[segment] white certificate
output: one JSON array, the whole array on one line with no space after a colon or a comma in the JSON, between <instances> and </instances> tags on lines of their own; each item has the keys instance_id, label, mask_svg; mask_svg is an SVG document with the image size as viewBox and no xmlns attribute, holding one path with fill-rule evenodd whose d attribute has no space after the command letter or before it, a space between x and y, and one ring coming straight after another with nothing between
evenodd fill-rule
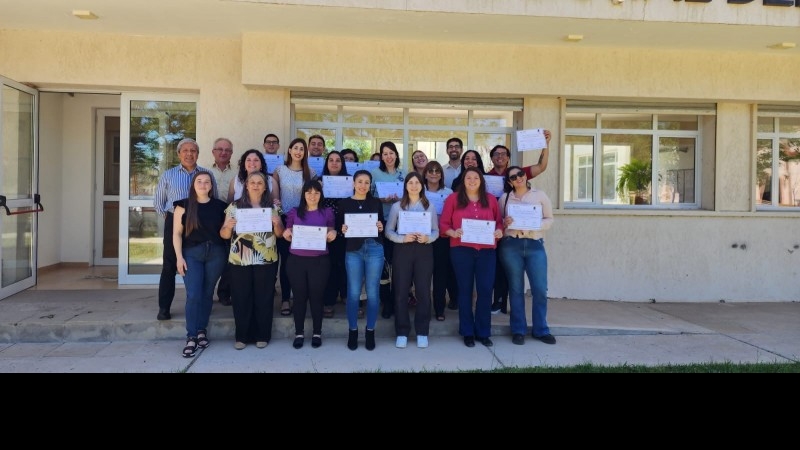
<instances>
[{"instance_id":1,"label":"white certificate","mask_svg":"<svg viewBox=\"0 0 800 450\"><path fill-rule=\"evenodd\" d=\"M426 192L425 195L430 202L435 208L437 214L440 215L442 214L444 203L446 199L450 194L440 193L434 193Z\"/></svg>"},{"instance_id":2,"label":"white certificate","mask_svg":"<svg viewBox=\"0 0 800 450\"><path fill-rule=\"evenodd\" d=\"M496 222L491 220L485 220L463 219L461 228L463 232L461 239L461 242L489 245L495 245L495 240L494 234L496 227Z\"/></svg>"},{"instance_id":3,"label":"white certificate","mask_svg":"<svg viewBox=\"0 0 800 450\"><path fill-rule=\"evenodd\" d=\"M351 176L355 174L355 172L364 168L362 163L346 161L345 163L345 167L347 172Z\"/></svg>"},{"instance_id":4,"label":"white certificate","mask_svg":"<svg viewBox=\"0 0 800 450\"><path fill-rule=\"evenodd\" d=\"M362 163L365 170L371 171L377 169L379 169L380 165L380 161L368 160L370 161L365 161Z\"/></svg>"},{"instance_id":5,"label":"white certificate","mask_svg":"<svg viewBox=\"0 0 800 450\"><path fill-rule=\"evenodd\" d=\"M546 148L547 144L543 129L539 128L534 129L520 130L517 131L517 149L521 152L523 151L538 150Z\"/></svg>"},{"instance_id":6,"label":"white certificate","mask_svg":"<svg viewBox=\"0 0 800 450\"><path fill-rule=\"evenodd\" d=\"M237 208L236 213L236 218L237 222L235 226L236 232L240 234L262 232L272 232L272 208Z\"/></svg>"},{"instance_id":7,"label":"white certificate","mask_svg":"<svg viewBox=\"0 0 800 450\"><path fill-rule=\"evenodd\" d=\"M352 176L322 176L323 195L327 198L346 198L352 196L354 191Z\"/></svg>"},{"instance_id":8,"label":"white certificate","mask_svg":"<svg viewBox=\"0 0 800 450\"><path fill-rule=\"evenodd\" d=\"M376 182L376 193L379 198L385 198L389 197L393 194L397 196L398 198L402 198L403 192L403 182Z\"/></svg>"},{"instance_id":9,"label":"white certificate","mask_svg":"<svg viewBox=\"0 0 800 450\"><path fill-rule=\"evenodd\" d=\"M345 238L364 237L378 237L378 231L377 225L378 221L378 213L351 213L349 214L345 214L345 224L348 228L345 234Z\"/></svg>"},{"instance_id":10,"label":"white certificate","mask_svg":"<svg viewBox=\"0 0 800 450\"><path fill-rule=\"evenodd\" d=\"M327 234L327 227L321 226L314 226L294 225L292 228L292 234L291 249L302 250L326 250Z\"/></svg>"},{"instance_id":11,"label":"white certificate","mask_svg":"<svg viewBox=\"0 0 800 450\"><path fill-rule=\"evenodd\" d=\"M542 217L543 217L541 204L516 204L507 204L507 215L513 218L513 222L508 228L516 230L541 230Z\"/></svg>"},{"instance_id":12,"label":"white certificate","mask_svg":"<svg viewBox=\"0 0 800 450\"><path fill-rule=\"evenodd\" d=\"M431 213L427 211L422 212L416 211L406 211L400 210L398 218L397 233L401 234L422 233L420 234L430 235L432 230L431 222L432 223Z\"/></svg>"},{"instance_id":13,"label":"white certificate","mask_svg":"<svg viewBox=\"0 0 800 450\"><path fill-rule=\"evenodd\" d=\"M267 173L270 174L274 173L275 169L279 166L284 164L284 160L282 155L276 154L264 154L264 157L267 164Z\"/></svg>"},{"instance_id":14,"label":"white certificate","mask_svg":"<svg viewBox=\"0 0 800 450\"><path fill-rule=\"evenodd\" d=\"M503 195L504 181L504 177L495 175L483 175L486 183L486 191L490 194L497 198Z\"/></svg>"},{"instance_id":15,"label":"white certificate","mask_svg":"<svg viewBox=\"0 0 800 450\"><path fill-rule=\"evenodd\" d=\"M322 174L325 162L325 157L309 157L308 162L309 168L315 172L318 175Z\"/></svg>"}]
</instances>

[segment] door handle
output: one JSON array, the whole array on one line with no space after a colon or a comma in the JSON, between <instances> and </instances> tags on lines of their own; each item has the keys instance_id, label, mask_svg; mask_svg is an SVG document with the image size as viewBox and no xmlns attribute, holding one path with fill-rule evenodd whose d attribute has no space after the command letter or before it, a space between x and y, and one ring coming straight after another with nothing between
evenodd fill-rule
<instances>
[{"instance_id":1,"label":"door handle","mask_svg":"<svg viewBox=\"0 0 800 450\"><path fill-rule=\"evenodd\" d=\"M0 207L4 208L7 216L18 215L28 213L37 213L45 211L42 204L41 205L40 195L38 194L34 194L34 203L38 207L34 209L20 210L12 212L7 205L7 200L6 196L0 195Z\"/></svg>"}]
</instances>

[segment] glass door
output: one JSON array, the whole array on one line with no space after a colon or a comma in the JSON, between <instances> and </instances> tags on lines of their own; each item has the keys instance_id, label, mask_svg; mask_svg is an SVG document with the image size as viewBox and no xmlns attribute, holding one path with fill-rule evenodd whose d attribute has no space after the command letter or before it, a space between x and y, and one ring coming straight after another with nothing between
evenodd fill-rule
<instances>
[{"instance_id":1,"label":"glass door","mask_svg":"<svg viewBox=\"0 0 800 450\"><path fill-rule=\"evenodd\" d=\"M167 170L179 164L176 148L178 142L184 138L196 138L198 96L190 94L160 94L133 93L122 95L120 126L120 179L125 181L120 183L119 200L119 284L158 285L162 268L163 238L171 230L164 230L164 218L158 214L154 206L154 199L160 177ZM182 285L182 277L176 275L176 284ZM211 150L200 148L201 155Z\"/></svg>"},{"instance_id":2,"label":"glass door","mask_svg":"<svg viewBox=\"0 0 800 450\"><path fill-rule=\"evenodd\" d=\"M0 158L2 162L0 171L0 300L23 290L33 287L36 283L36 253L38 213L41 209L41 204L38 194L38 147L37 143L38 113L38 91L21 84L0 76Z\"/></svg>"}]
</instances>

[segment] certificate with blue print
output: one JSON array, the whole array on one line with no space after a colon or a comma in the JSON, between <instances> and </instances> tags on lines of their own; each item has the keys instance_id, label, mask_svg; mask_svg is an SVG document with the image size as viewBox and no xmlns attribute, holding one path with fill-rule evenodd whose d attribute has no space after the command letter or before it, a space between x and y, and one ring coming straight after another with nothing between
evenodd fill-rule
<instances>
[{"instance_id":1,"label":"certificate with blue print","mask_svg":"<svg viewBox=\"0 0 800 450\"><path fill-rule=\"evenodd\" d=\"M267 173L270 174L274 173L275 169L279 166L284 164L284 160L282 155L274 154L264 154L264 157L267 164Z\"/></svg>"},{"instance_id":2,"label":"certificate with blue print","mask_svg":"<svg viewBox=\"0 0 800 450\"><path fill-rule=\"evenodd\" d=\"M352 176L326 176L328 175L322 177L323 194L325 198L348 198L352 196L354 191L353 180Z\"/></svg>"},{"instance_id":3,"label":"certificate with blue print","mask_svg":"<svg viewBox=\"0 0 800 450\"><path fill-rule=\"evenodd\" d=\"M483 175L486 183L486 192L497 198L501 197L504 192L503 190L504 186L504 177L495 175Z\"/></svg>"},{"instance_id":4,"label":"certificate with blue print","mask_svg":"<svg viewBox=\"0 0 800 450\"><path fill-rule=\"evenodd\" d=\"M463 232L461 239L461 242L466 243L471 243L487 245L495 245L495 238L494 234L496 227L496 222L492 221L468 219L463 219L461 228Z\"/></svg>"},{"instance_id":5,"label":"certificate with blue print","mask_svg":"<svg viewBox=\"0 0 800 450\"><path fill-rule=\"evenodd\" d=\"M344 215L345 225L347 226L347 230L345 234L345 238L364 237L378 237L378 231L377 225L378 221L378 213L350 213Z\"/></svg>"},{"instance_id":6,"label":"certificate with blue print","mask_svg":"<svg viewBox=\"0 0 800 450\"><path fill-rule=\"evenodd\" d=\"M237 234L255 233L262 232L272 232L272 208L236 208L236 222L235 229Z\"/></svg>"},{"instance_id":7,"label":"certificate with blue print","mask_svg":"<svg viewBox=\"0 0 800 450\"><path fill-rule=\"evenodd\" d=\"M322 175L325 162L325 157L309 157L308 162L309 168L314 171L318 175Z\"/></svg>"},{"instance_id":8,"label":"certificate with blue print","mask_svg":"<svg viewBox=\"0 0 800 450\"><path fill-rule=\"evenodd\" d=\"M438 215L442 214L444 203L446 199L450 194L440 193L436 193L426 192L425 196L434 207Z\"/></svg>"},{"instance_id":9,"label":"certificate with blue print","mask_svg":"<svg viewBox=\"0 0 800 450\"><path fill-rule=\"evenodd\" d=\"M314 226L294 225L292 228L292 234L291 249L302 250L326 250L327 238L327 227L321 226Z\"/></svg>"},{"instance_id":10,"label":"certificate with blue print","mask_svg":"<svg viewBox=\"0 0 800 450\"><path fill-rule=\"evenodd\" d=\"M511 203L507 205L507 215L512 217L513 221L508 227L509 229L526 231L529 230L541 230L542 218L542 204Z\"/></svg>"},{"instance_id":11,"label":"certificate with blue print","mask_svg":"<svg viewBox=\"0 0 800 450\"><path fill-rule=\"evenodd\" d=\"M394 195L398 198L402 198L403 192L403 183L398 181L398 182L375 182L377 196L380 198L386 198Z\"/></svg>"},{"instance_id":12,"label":"certificate with blue print","mask_svg":"<svg viewBox=\"0 0 800 450\"><path fill-rule=\"evenodd\" d=\"M405 211L401 210L398 217L397 234L410 234L415 233L427 235L430 235L432 230L432 213L425 211Z\"/></svg>"}]
</instances>

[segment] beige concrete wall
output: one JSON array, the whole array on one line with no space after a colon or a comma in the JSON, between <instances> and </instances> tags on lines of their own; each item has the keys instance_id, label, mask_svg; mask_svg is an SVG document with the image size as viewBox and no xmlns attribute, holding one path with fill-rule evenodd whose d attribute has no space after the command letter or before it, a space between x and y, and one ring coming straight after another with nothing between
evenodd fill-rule
<instances>
[{"instance_id":1,"label":"beige concrete wall","mask_svg":"<svg viewBox=\"0 0 800 450\"><path fill-rule=\"evenodd\" d=\"M309 87L350 92L369 91L394 91L460 95L599 97L647 99L691 99L695 101L764 101L783 102L800 101L800 91L791 88L776 75L775 67L781 67L781 73L797 73L800 68L800 59L790 54L773 54L725 52L594 48L580 47L568 51L561 47L545 47L412 41L366 40L330 37L305 37L260 33L245 34L242 43L242 82L247 85L296 88ZM322 70L308 70L310 60Z\"/></svg>"},{"instance_id":2,"label":"beige concrete wall","mask_svg":"<svg viewBox=\"0 0 800 450\"><path fill-rule=\"evenodd\" d=\"M751 171L754 172L751 155L755 144L753 131L750 125L751 109L749 104L719 103L717 107L717 127L716 146L717 150L716 169L716 210L721 212L738 211L750 211L752 207L753 193Z\"/></svg>"}]
</instances>

